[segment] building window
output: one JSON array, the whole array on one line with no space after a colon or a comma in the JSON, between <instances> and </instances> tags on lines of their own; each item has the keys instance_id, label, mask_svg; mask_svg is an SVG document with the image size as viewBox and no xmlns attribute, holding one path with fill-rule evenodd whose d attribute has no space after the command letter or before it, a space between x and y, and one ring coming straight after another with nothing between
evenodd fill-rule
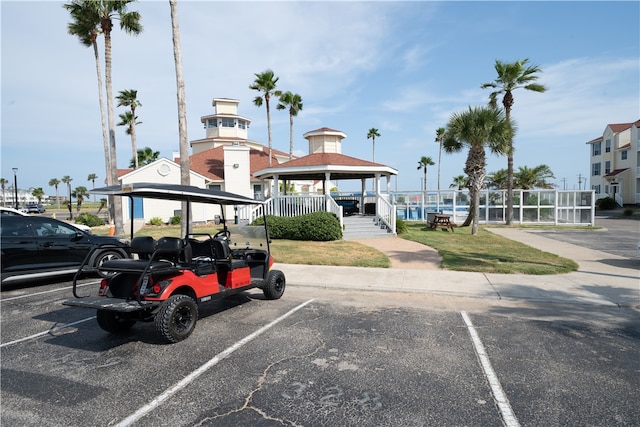
<instances>
[{"instance_id":1,"label":"building window","mask_svg":"<svg viewBox=\"0 0 640 427\"><path fill-rule=\"evenodd\" d=\"M222 187L221 184L210 184L208 188L212 190L218 191L222 191Z\"/></svg>"},{"instance_id":2,"label":"building window","mask_svg":"<svg viewBox=\"0 0 640 427\"><path fill-rule=\"evenodd\" d=\"M222 118L221 121L221 127L231 127L231 128L235 126L235 120L232 118Z\"/></svg>"},{"instance_id":3,"label":"building window","mask_svg":"<svg viewBox=\"0 0 640 427\"><path fill-rule=\"evenodd\" d=\"M593 163L592 166L592 171L591 175L593 176L597 176L601 175L601 163L597 162L599 163Z\"/></svg>"},{"instance_id":4,"label":"building window","mask_svg":"<svg viewBox=\"0 0 640 427\"><path fill-rule=\"evenodd\" d=\"M592 145L592 156L597 156L601 154L601 142L597 142Z\"/></svg>"},{"instance_id":5,"label":"building window","mask_svg":"<svg viewBox=\"0 0 640 427\"><path fill-rule=\"evenodd\" d=\"M611 163L610 161L606 161L605 164L605 174L609 174L611 171Z\"/></svg>"},{"instance_id":6,"label":"building window","mask_svg":"<svg viewBox=\"0 0 640 427\"><path fill-rule=\"evenodd\" d=\"M596 194L600 194L600 185L592 185L592 190L594 190Z\"/></svg>"},{"instance_id":7,"label":"building window","mask_svg":"<svg viewBox=\"0 0 640 427\"><path fill-rule=\"evenodd\" d=\"M241 129L246 129L246 121L243 120L239 120L238 123L238 127Z\"/></svg>"},{"instance_id":8,"label":"building window","mask_svg":"<svg viewBox=\"0 0 640 427\"><path fill-rule=\"evenodd\" d=\"M217 120L215 119L208 119L207 122L207 128L213 128L217 127Z\"/></svg>"},{"instance_id":9,"label":"building window","mask_svg":"<svg viewBox=\"0 0 640 427\"><path fill-rule=\"evenodd\" d=\"M605 152L609 153L611 150L611 140L609 139L608 138L605 142Z\"/></svg>"},{"instance_id":10,"label":"building window","mask_svg":"<svg viewBox=\"0 0 640 427\"><path fill-rule=\"evenodd\" d=\"M621 153L621 160L627 160L628 153L627 150L622 150Z\"/></svg>"}]
</instances>

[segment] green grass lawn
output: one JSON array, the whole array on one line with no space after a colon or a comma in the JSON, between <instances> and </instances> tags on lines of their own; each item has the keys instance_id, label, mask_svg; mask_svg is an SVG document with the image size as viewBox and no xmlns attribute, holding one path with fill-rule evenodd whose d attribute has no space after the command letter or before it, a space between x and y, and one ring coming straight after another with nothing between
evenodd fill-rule
<instances>
[{"instance_id":1,"label":"green grass lawn","mask_svg":"<svg viewBox=\"0 0 640 427\"><path fill-rule=\"evenodd\" d=\"M421 243L436 249L443 258L441 267L448 270L493 273L519 273L536 275L565 273L574 271L579 267L574 261L532 248L519 242L513 241L489 232L482 225L477 235L471 235L471 227L457 227L454 233L440 230L429 230L421 223L407 223L407 231L399 237ZM275 260L280 263L390 268L390 260L385 254L373 248L351 241L314 242L306 241L275 240L271 244L271 250ZM180 236L180 226L146 226L135 235L148 235L157 239L163 236ZM222 228L219 226L196 226L193 232L214 234ZM93 230L97 234L109 234L105 227Z\"/></svg>"},{"instance_id":2,"label":"green grass lawn","mask_svg":"<svg viewBox=\"0 0 640 427\"><path fill-rule=\"evenodd\" d=\"M489 232L484 226L480 226L477 235L471 235L471 227L457 227L454 233L440 230L429 230L423 224L407 223L407 232L400 237L427 245L437 250L442 257L441 267L450 270L495 273L519 273L536 275L565 273L574 271L579 267L574 261L551 254Z\"/></svg>"}]
</instances>

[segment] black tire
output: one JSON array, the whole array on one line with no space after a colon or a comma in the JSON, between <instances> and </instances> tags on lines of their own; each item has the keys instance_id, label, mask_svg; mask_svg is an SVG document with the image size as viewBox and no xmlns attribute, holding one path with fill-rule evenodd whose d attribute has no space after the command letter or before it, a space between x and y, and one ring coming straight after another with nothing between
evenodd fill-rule
<instances>
[{"instance_id":1,"label":"black tire","mask_svg":"<svg viewBox=\"0 0 640 427\"><path fill-rule=\"evenodd\" d=\"M278 270L271 270L268 274L266 281L266 283L263 287L263 292L266 299L271 300L279 299L283 294L285 290L286 285L286 281L285 276L283 272Z\"/></svg>"},{"instance_id":2,"label":"black tire","mask_svg":"<svg viewBox=\"0 0 640 427\"><path fill-rule=\"evenodd\" d=\"M97 322L102 329L108 332L113 333L122 333L127 331L137 322L133 319L127 318L121 313L105 310L97 310Z\"/></svg>"},{"instance_id":3,"label":"black tire","mask_svg":"<svg viewBox=\"0 0 640 427\"><path fill-rule=\"evenodd\" d=\"M190 296L184 295L173 295L163 303L155 317L155 326L158 333L162 339L169 343L175 343L185 339L194 331L198 316L198 307L195 301Z\"/></svg>"},{"instance_id":4,"label":"black tire","mask_svg":"<svg viewBox=\"0 0 640 427\"><path fill-rule=\"evenodd\" d=\"M102 271L98 268L106 261L114 260L123 259L124 257L120 252L111 250L107 250L99 253L96 257L94 262L94 266L101 277L107 278L115 274L114 272L110 272Z\"/></svg>"}]
</instances>

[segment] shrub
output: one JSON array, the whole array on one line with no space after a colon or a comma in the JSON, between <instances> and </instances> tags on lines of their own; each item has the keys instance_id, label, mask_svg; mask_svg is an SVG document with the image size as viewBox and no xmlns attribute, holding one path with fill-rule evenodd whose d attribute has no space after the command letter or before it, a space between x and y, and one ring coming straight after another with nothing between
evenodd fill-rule
<instances>
[{"instance_id":1,"label":"shrub","mask_svg":"<svg viewBox=\"0 0 640 427\"><path fill-rule=\"evenodd\" d=\"M605 198L598 199L595 203L597 208L601 210L606 210L613 209L617 207L617 203L616 202L613 198L609 197L605 197Z\"/></svg>"},{"instance_id":2,"label":"shrub","mask_svg":"<svg viewBox=\"0 0 640 427\"><path fill-rule=\"evenodd\" d=\"M632 208L625 208L623 211L623 216L624 216L628 217L633 215L634 211Z\"/></svg>"},{"instance_id":3,"label":"shrub","mask_svg":"<svg viewBox=\"0 0 640 427\"><path fill-rule=\"evenodd\" d=\"M82 213L76 218L75 222L79 224L83 224L88 226L91 227L101 226L105 224L104 220L95 215L87 213Z\"/></svg>"},{"instance_id":4,"label":"shrub","mask_svg":"<svg viewBox=\"0 0 640 427\"><path fill-rule=\"evenodd\" d=\"M401 218L396 218L396 230L397 234L401 234L406 232L407 230L407 225L406 221Z\"/></svg>"},{"instance_id":5,"label":"shrub","mask_svg":"<svg viewBox=\"0 0 640 427\"><path fill-rule=\"evenodd\" d=\"M181 223L181 216L177 215L175 215L170 218L169 223L172 225L177 225Z\"/></svg>"},{"instance_id":6,"label":"shrub","mask_svg":"<svg viewBox=\"0 0 640 427\"><path fill-rule=\"evenodd\" d=\"M160 226L164 224L164 223L160 217L154 217L150 219L149 224L155 226Z\"/></svg>"},{"instance_id":7,"label":"shrub","mask_svg":"<svg viewBox=\"0 0 640 427\"><path fill-rule=\"evenodd\" d=\"M338 240L342 238L342 232L338 219L334 214L326 212L317 212L295 217L289 217L267 216L267 221L269 228L269 238L276 239L319 241L327 241ZM258 225L263 224L263 218L258 218L252 225Z\"/></svg>"}]
</instances>

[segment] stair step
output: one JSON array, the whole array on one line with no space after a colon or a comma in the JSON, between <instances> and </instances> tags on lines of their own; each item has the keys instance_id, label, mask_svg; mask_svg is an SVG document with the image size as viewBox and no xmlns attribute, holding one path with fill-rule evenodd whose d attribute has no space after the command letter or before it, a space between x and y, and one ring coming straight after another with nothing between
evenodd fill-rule
<instances>
[{"instance_id":1,"label":"stair step","mask_svg":"<svg viewBox=\"0 0 640 427\"><path fill-rule=\"evenodd\" d=\"M343 240L354 240L366 238L381 238L394 236L394 234L387 231L386 227L381 227L374 222L374 217L370 216L350 216L342 218L344 226L343 235Z\"/></svg>"}]
</instances>

